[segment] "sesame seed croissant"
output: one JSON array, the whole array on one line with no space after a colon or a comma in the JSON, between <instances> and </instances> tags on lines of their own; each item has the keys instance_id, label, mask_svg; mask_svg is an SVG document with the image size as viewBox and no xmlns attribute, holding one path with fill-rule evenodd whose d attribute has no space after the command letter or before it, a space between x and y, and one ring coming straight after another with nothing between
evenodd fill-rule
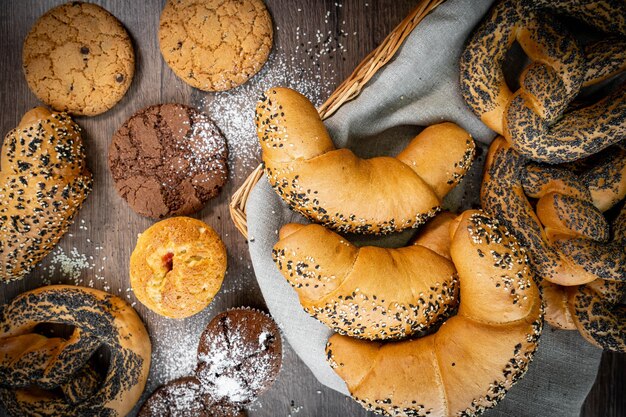
<instances>
[{"instance_id":1,"label":"sesame seed croissant","mask_svg":"<svg viewBox=\"0 0 626 417\"><path fill-rule=\"evenodd\" d=\"M284 201L292 208L312 220L338 231L371 234L383 234L421 225L440 210L441 200L460 180L469 168L474 154L474 143L467 131L452 123L442 123L425 128L397 157L359 158L347 149L336 149L313 104L298 92L285 88L271 88L257 105L256 116L257 133L260 141L266 173L270 184Z\"/></svg>"},{"instance_id":2,"label":"sesame seed croissant","mask_svg":"<svg viewBox=\"0 0 626 417\"><path fill-rule=\"evenodd\" d=\"M329 339L326 349L329 363L346 383L352 396L367 409L384 415L395 416L474 416L491 407L503 398L512 385L524 375L536 349L542 329L542 311L540 294L528 264L526 254L512 234L495 220L479 211L466 211L450 224L451 245L449 250L460 280L460 302L457 314L446 321L435 333L419 339L384 343L360 340L336 334Z\"/></svg>"},{"instance_id":3,"label":"sesame seed croissant","mask_svg":"<svg viewBox=\"0 0 626 417\"><path fill-rule=\"evenodd\" d=\"M455 268L450 260L448 226L456 216L450 213L442 213L424 226L413 245L396 249L367 246L358 248L339 235L319 225L286 224L280 231L278 243L274 246L273 257L280 271L299 294L301 304L308 313L339 333L365 339L399 339L424 330L446 317L456 308L458 300L458 282Z\"/></svg>"}]
</instances>

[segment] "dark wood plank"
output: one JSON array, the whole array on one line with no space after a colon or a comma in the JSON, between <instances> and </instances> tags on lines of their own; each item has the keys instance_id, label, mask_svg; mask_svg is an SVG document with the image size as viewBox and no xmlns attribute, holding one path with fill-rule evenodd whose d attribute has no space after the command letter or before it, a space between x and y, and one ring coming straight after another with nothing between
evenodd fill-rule
<instances>
[{"instance_id":1,"label":"dark wood plank","mask_svg":"<svg viewBox=\"0 0 626 417\"><path fill-rule=\"evenodd\" d=\"M96 0L122 21L132 36L137 57L137 71L130 89L122 101L109 112L93 118L77 117L77 122L83 127L90 168L95 176L95 187L70 232L59 245L67 255L74 249L87 257L93 268L79 271L83 286L93 281L94 287L108 290L136 302L134 296L128 291L128 262L138 234L153 222L135 215L115 193L105 162L111 135L134 112L149 105L162 102L180 102L196 106L210 113L219 104L224 106L224 97L195 90L180 81L163 62L158 49L157 36L159 14L163 4L163 0L128 1ZM297 77L304 68L323 86L318 93L323 100L412 8L415 2L408 0L352 0L340 2L329 0L266 0L276 26L273 57L297 58L287 62L288 78ZM246 243L231 223L227 208L228 200L258 160L258 148L247 148L231 141L242 139L227 137L231 145L231 178L222 193L195 216L211 224L223 238L228 250L229 269L221 292L205 311L187 320L173 321L157 316L138 303L135 307L147 325L153 342L155 358L146 394L168 379L190 371L199 334L213 315L227 308L245 305L263 309L264 304L252 271ZM33 22L48 9L63 2L59 0L22 1L0 0L0 89L0 132L4 134L17 124L25 111L39 103L28 89L21 71L21 48L23 40ZM352 401L320 385L290 348L286 345L283 370L277 382L250 410L249 416L364 416L368 414ZM623 355L605 355L597 382L585 406L583 417L604 416L614 417L626 415L623 375L625 360ZM0 305L20 293L39 286L50 276L48 268L53 264L50 257L25 280L0 286ZM329 33L339 41L330 44L340 50L317 60L308 59L303 51L311 40L315 46L318 30L324 38ZM52 282L75 282L59 273L58 266Z\"/></svg>"}]
</instances>

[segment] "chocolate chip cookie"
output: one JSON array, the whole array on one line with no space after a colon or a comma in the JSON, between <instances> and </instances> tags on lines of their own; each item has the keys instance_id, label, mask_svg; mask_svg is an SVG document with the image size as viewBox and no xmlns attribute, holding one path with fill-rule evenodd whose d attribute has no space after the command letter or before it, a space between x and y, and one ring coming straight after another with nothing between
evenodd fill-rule
<instances>
[{"instance_id":1,"label":"chocolate chip cookie","mask_svg":"<svg viewBox=\"0 0 626 417\"><path fill-rule=\"evenodd\" d=\"M227 179L228 173L227 159L228 151L226 141L214 123L204 114L193 108L180 104L161 104L152 106L138 112L122 125L114 135L109 150L108 163L118 192L138 214L157 219L175 215L186 215L200 210L208 200L217 195Z\"/></svg>"},{"instance_id":2,"label":"chocolate chip cookie","mask_svg":"<svg viewBox=\"0 0 626 417\"><path fill-rule=\"evenodd\" d=\"M71 114L92 116L105 112L116 104L124 95L130 86L134 73L135 57L130 37L120 22L111 14L101 7L94 4L78 2L72 2L55 7L40 17L31 29L23 44L23 68L29 87L40 100L59 111L66 111Z\"/></svg>"},{"instance_id":3,"label":"chocolate chip cookie","mask_svg":"<svg viewBox=\"0 0 626 417\"><path fill-rule=\"evenodd\" d=\"M224 91L235 87L244 83L259 71L267 60L272 47L273 36L272 21L263 0L168 0L162 12L160 20L159 38L161 52L166 62L179 78L192 86L207 91Z\"/></svg>"}]
</instances>

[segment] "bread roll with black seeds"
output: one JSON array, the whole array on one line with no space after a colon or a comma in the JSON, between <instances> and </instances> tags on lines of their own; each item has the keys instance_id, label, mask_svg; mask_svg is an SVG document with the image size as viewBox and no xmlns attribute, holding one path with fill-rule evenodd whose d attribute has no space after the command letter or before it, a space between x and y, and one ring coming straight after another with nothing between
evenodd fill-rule
<instances>
[{"instance_id":1,"label":"bread roll with black seeds","mask_svg":"<svg viewBox=\"0 0 626 417\"><path fill-rule=\"evenodd\" d=\"M462 94L467 104L491 129L504 136L519 153L532 160L555 164L573 161L592 155L626 138L626 86L620 87L603 99L587 107L566 111L583 86L594 84L617 74L626 67L625 53L619 50L621 42L609 47L604 43L592 44L583 51L578 42L552 13L571 15L604 31L626 34L626 7L622 1L600 1L589 4L577 2L533 2L522 0L500 0L468 40L460 60L460 77ZM525 68L520 77L520 88L513 93L506 83L502 69L508 49L516 40L533 62Z\"/></svg>"},{"instance_id":2,"label":"bread roll with black seeds","mask_svg":"<svg viewBox=\"0 0 626 417\"><path fill-rule=\"evenodd\" d=\"M560 285L579 285L601 278L617 280L626 279L626 264L611 261L611 256L615 259L623 259L623 252L615 250L607 254L608 226L600 211L596 208L590 192L582 179L565 169L552 168L544 171L536 166L527 167L528 161L512 148L504 138L499 137L492 144L487 157L481 191L481 201L484 209L507 225L528 249L532 267L541 278ZM525 190L533 197L539 198L536 211L528 199ZM597 251L603 254L599 259Z\"/></svg>"},{"instance_id":3,"label":"bread roll with black seeds","mask_svg":"<svg viewBox=\"0 0 626 417\"><path fill-rule=\"evenodd\" d=\"M570 287L542 284L547 308L546 320L552 325L561 328L578 330L587 341L605 350L626 353L626 306L621 303L626 293L626 282L598 279L588 284ZM624 269L626 262L625 258L609 258L610 255L623 250L626 240L626 206L623 206L620 213L612 225L613 239L608 245L595 245L591 251L591 256L597 258L598 266L611 262L620 263Z\"/></svg>"},{"instance_id":4,"label":"bread roll with black seeds","mask_svg":"<svg viewBox=\"0 0 626 417\"><path fill-rule=\"evenodd\" d=\"M151 358L151 343L145 327L137 314L128 303L116 296L95 289L63 285L53 285L39 288L22 294L0 308L0 400L8 412L15 416L52 416L59 417L82 416L126 416L140 398L148 378ZM61 324L75 327L69 337L48 337L32 332L38 324ZM102 345L110 355L109 364L103 376L92 370L89 361Z\"/></svg>"},{"instance_id":5,"label":"bread roll with black seeds","mask_svg":"<svg viewBox=\"0 0 626 417\"><path fill-rule=\"evenodd\" d=\"M274 260L280 271L298 293L302 306L309 314L339 333L370 340L403 338L424 330L446 317L456 308L458 301L458 282L455 269L449 258L449 240L443 236L455 216L450 213L442 213L424 227L415 244L396 249L389 249L372 246L356 247L339 235L319 225L286 224L279 232L279 240L272 252Z\"/></svg>"},{"instance_id":6,"label":"bread roll with black seeds","mask_svg":"<svg viewBox=\"0 0 626 417\"><path fill-rule=\"evenodd\" d=\"M543 281L546 321L556 328L572 330L577 329L589 340L605 349L623 350L623 331L619 321L624 317L615 303L604 299L603 293L616 293L623 290L622 284L626 279L626 253L624 247L626 232L626 212L624 208L610 229L602 213L624 198L626 154L621 148L615 147L581 165L579 173L564 167L554 167L527 162L502 138L497 138L491 146L487 159L481 197L484 208L507 224L529 250L531 264ZM534 208L529 201L528 197L538 199Z\"/></svg>"},{"instance_id":7,"label":"bread roll with black seeds","mask_svg":"<svg viewBox=\"0 0 626 417\"><path fill-rule=\"evenodd\" d=\"M0 171L0 281L8 281L22 278L53 249L68 229L91 189L92 177L86 166L85 157L79 126L64 113L53 113L41 106L26 113L18 126L5 137L2 148Z\"/></svg>"},{"instance_id":8,"label":"bread roll with black seeds","mask_svg":"<svg viewBox=\"0 0 626 417\"><path fill-rule=\"evenodd\" d=\"M562 75L563 94L557 98L561 107L574 97L580 88L584 73L584 56L574 39L569 36L560 23L546 13L536 13L528 2L517 0L501 0L496 3L468 40L460 59L460 78L462 94L467 104L488 127L498 133L503 134L505 122L504 117L506 107L513 95L506 82L502 68L510 46L517 41L531 60L550 63L555 72Z\"/></svg>"},{"instance_id":9,"label":"bread roll with black seeds","mask_svg":"<svg viewBox=\"0 0 626 417\"><path fill-rule=\"evenodd\" d=\"M512 385L524 375L536 349L542 326L541 298L528 264L526 254L509 231L493 219L477 211L467 211L451 224L451 255L459 275L461 299L457 314L446 321L436 333L419 339L385 343L363 341L335 334L328 340L327 351L329 363L346 383L352 396L367 409L389 416L474 416L495 405L501 400Z\"/></svg>"},{"instance_id":10,"label":"bread roll with black seeds","mask_svg":"<svg viewBox=\"0 0 626 417\"><path fill-rule=\"evenodd\" d=\"M602 154L591 168L582 174L581 178L591 195L591 199L593 203L600 211L604 212L615 206L619 202L626 198L626 150L619 147L613 147L608 149Z\"/></svg>"},{"instance_id":11,"label":"bread roll with black seeds","mask_svg":"<svg viewBox=\"0 0 626 417\"><path fill-rule=\"evenodd\" d=\"M593 85L606 80L618 74L626 69L626 38L613 36L585 45L584 50L587 63L583 87Z\"/></svg>"},{"instance_id":12,"label":"bread roll with black seeds","mask_svg":"<svg viewBox=\"0 0 626 417\"><path fill-rule=\"evenodd\" d=\"M607 281L599 279L591 283L568 290L568 307L574 319L576 327L584 338L592 344L604 350L625 353L626 349L626 306L620 303L626 293L626 282Z\"/></svg>"},{"instance_id":13,"label":"bread roll with black seeds","mask_svg":"<svg viewBox=\"0 0 626 417\"><path fill-rule=\"evenodd\" d=\"M466 131L452 123L442 123L425 128L397 157L359 158L347 149L336 149L312 103L299 93L286 88L271 88L257 105L256 117L257 131L263 153L263 161L269 182L278 194L290 207L314 221L341 232L383 234L419 226L438 212L443 198L461 179L470 166L474 153L474 142Z\"/></svg>"}]
</instances>

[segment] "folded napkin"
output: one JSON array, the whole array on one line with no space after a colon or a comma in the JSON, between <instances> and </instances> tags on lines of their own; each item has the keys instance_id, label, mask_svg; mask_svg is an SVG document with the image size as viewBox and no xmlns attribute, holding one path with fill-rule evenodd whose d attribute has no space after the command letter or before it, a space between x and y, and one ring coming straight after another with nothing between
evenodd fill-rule
<instances>
[{"instance_id":1,"label":"folded napkin","mask_svg":"<svg viewBox=\"0 0 626 417\"><path fill-rule=\"evenodd\" d=\"M447 197L444 205L448 210L458 211L479 206L480 181L486 146L496 136L465 107L459 88L458 59L465 40L490 7L492 0L448 0L424 19L407 39L392 61L380 70L356 99L343 105L339 111L325 122L336 145L349 148L362 157L396 154L425 126L444 121L453 121L469 131L476 140L482 143L478 150L478 157L462 184ZM256 276L269 310L279 324L292 347L321 383L344 394L348 394L347 387L326 362L324 347L332 331L303 311L296 293L278 271L271 258L271 250L277 239L277 231L287 222L306 222L303 217L289 210L263 177L251 193L247 206L251 256ZM485 416L571 417L579 415L581 406L594 382L602 352L584 341L578 332L555 330L546 325L534 360L526 376L511 389L503 401ZM384 238L357 237L361 243L374 239L377 245L402 246L411 238L412 230Z\"/></svg>"}]
</instances>

